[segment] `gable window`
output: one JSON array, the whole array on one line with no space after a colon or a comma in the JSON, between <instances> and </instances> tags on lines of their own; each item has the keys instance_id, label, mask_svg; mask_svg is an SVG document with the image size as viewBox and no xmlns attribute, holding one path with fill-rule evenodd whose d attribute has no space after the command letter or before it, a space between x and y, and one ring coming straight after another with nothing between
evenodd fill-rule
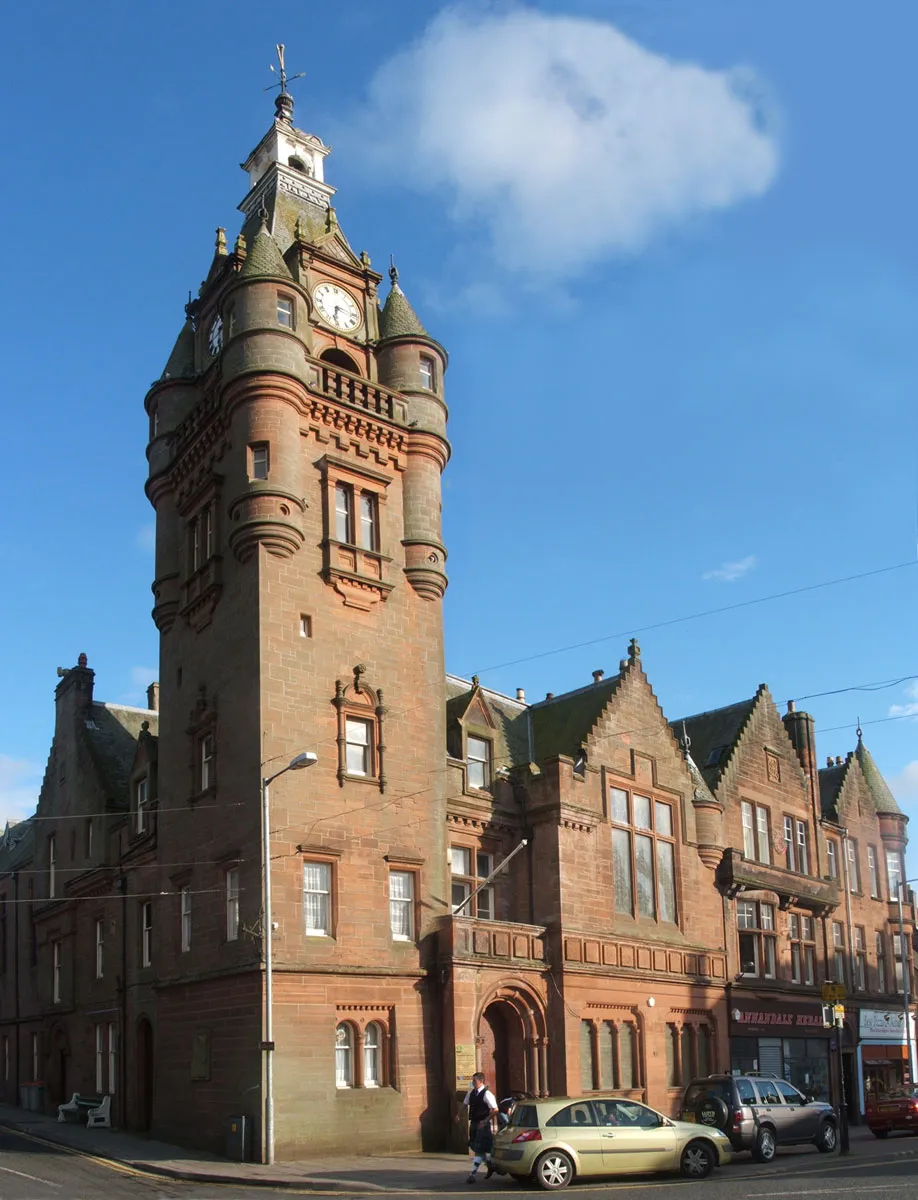
<instances>
[{"instance_id":1,"label":"gable window","mask_svg":"<svg viewBox=\"0 0 918 1200\"><path fill-rule=\"evenodd\" d=\"M347 774L358 776L369 776L373 774L372 765L372 722L365 720L348 717L345 721L346 751Z\"/></svg>"},{"instance_id":2,"label":"gable window","mask_svg":"<svg viewBox=\"0 0 918 1200\"><path fill-rule=\"evenodd\" d=\"M865 929L861 927L855 927L854 932L854 984L855 990L864 991L866 987L866 942Z\"/></svg>"},{"instance_id":3,"label":"gable window","mask_svg":"<svg viewBox=\"0 0 918 1200\"><path fill-rule=\"evenodd\" d=\"M845 933L844 926L841 922L833 921L832 926L833 954L834 981L841 984L846 984L845 945Z\"/></svg>"},{"instance_id":4,"label":"gable window","mask_svg":"<svg viewBox=\"0 0 918 1200\"><path fill-rule=\"evenodd\" d=\"M877 853L875 847L867 845L867 857L870 893L871 898L880 898L880 893L879 873L878 866Z\"/></svg>"},{"instance_id":5,"label":"gable window","mask_svg":"<svg viewBox=\"0 0 918 1200\"><path fill-rule=\"evenodd\" d=\"M429 356L419 355L419 371L421 386L430 390L434 390L435 384L435 375L434 360Z\"/></svg>"},{"instance_id":6,"label":"gable window","mask_svg":"<svg viewBox=\"0 0 918 1200\"><path fill-rule=\"evenodd\" d=\"M815 947L814 922L812 917L790 913L788 921L788 932L791 954L791 978L794 983L812 985L815 979Z\"/></svg>"},{"instance_id":7,"label":"gable window","mask_svg":"<svg viewBox=\"0 0 918 1200\"><path fill-rule=\"evenodd\" d=\"M454 845L450 847L451 887L451 900L454 914L467 917L476 917L481 920L495 920L494 889L493 885L486 886L473 897L472 893L494 872L494 858L492 854Z\"/></svg>"},{"instance_id":8,"label":"gable window","mask_svg":"<svg viewBox=\"0 0 918 1200\"><path fill-rule=\"evenodd\" d=\"M226 938L227 942L237 940L239 933L239 868L230 868L225 873L226 932Z\"/></svg>"},{"instance_id":9,"label":"gable window","mask_svg":"<svg viewBox=\"0 0 918 1200\"><path fill-rule=\"evenodd\" d=\"M846 840L846 850L848 877L848 890L852 893L860 893L860 885L859 866L856 841L850 838Z\"/></svg>"},{"instance_id":10,"label":"gable window","mask_svg":"<svg viewBox=\"0 0 918 1200\"><path fill-rule=\"evenodd\" d=\"M838 878L838 843L833 839L827 839L826 845L827 855L827 870L829 878L834 880Z\"/></svg>"},{"instance_id":11,"label":"gable window","mask_svg":"<svg viewBox=\"0 0 918 1200\"><path fill-rule=\"evenodd\" d=\"M767 808L742 800L741 806L743 833L743 852L746 859L767 864L771 863L769 839L769 816Z\"/></svg>"},{"instance_id":12,"label":"gable window","mask_svg":"<svg viewBox=\"0 0 918 1200\"><path fill-rule=\"evenodd\" d=\"M739 933L740 970L742 974L769 979L776 978L776 947L774 906L763 902L738 900L736 904L737 924Z\"/></svg>"},{"instance_id":13,"label":"gable window","mask_svg":"<svg viewBox=\"0 0 918 1200\"><path fill-rule=\"evenodd\" d=\"M615 911L619 913L671 923L676 922L675 869L675 848L673 810L670 804L612 786L609 793L612 836Z\"/></svg>"},{"instance_id":14,"label":"gable window","mask_svg":"<svg viewBox=\"0 0 918 1200\"><path fill-rule=\"evenodd\" d=\"M354 1035L353 1026L348 1022L342 1022L336 1027L335 1036L335 1079L337 1088L349 1088L354 1086Z\"/></svg>"},{"instance_id":15,"label":"gable window","mask_svg":"<svg viewBox=\"0 0 918 1200\"><path fill-rule=\"evenodd\" d=\"M469 786L483 790L489 788L491 781L491 744L488 740L470 735L467 738L467 762L468 782Z\"/></svg>"},{"instance_id":16,"label":"gable window","mask_svg":"<svg viewBox=\"0 0 918 1200\"><path fill-rule=\"evenodd\" d=\"M902 856L900 851L886 850L886 865L888 884L888 895L890 900L896 900L900 885L904 878Z\"/></svg>"},{"instance_id":17,"label":"gable window","mask_svg":"<svg viewBox=\"0 0 918 1200\"><path fill-rule=\"evenodd\" d=\"M877 931L875 934L875 949L877 964L877 990L881 993L886 993L888 989L887 967L887 963L885 939L884 933Z\"/></svg>"},{"instance_id":18,"label":"gable window","mask_svg":"<svg viewBox=\"0 0 918 1200\"><path fill-rule=\"evenodd\" d=\"M413 871L393 870L389 872L390 931L394 940L411 941L414 936L414 907L415 899L414 890L415 876Z\"/></svg>"},{"instance_id":19,"label":"gable window","mask_svg":"<svg viewBox=\"0 0 918 1200\"><path fill-rule=\"evenodd\" d=\"M256 443L249 446L249 472L251 480L267 480L269 471L269 448L268 443Z\"/></svg>"},{"instance_id":20,"label":"gable window","mask_svg":"<svg viewBox=\"0 0 918 1200\"><path fill-rule=\"evenodd\" d=\"M52 942L52 993L53 1003L60 1003L61 999L61 940L56 940Z\"/></svg>"},{"instance_id":21,"label":"gable window","mask_svg":"<svg viewBox=\"0 0 918 1200\"><path fill-rule=\"evenodd\" d=\"M53 834L48 837L48 858L49 862L48 883L48 894L49 898L56 898L56 838Z\"/></svg>"},{"instance_id":22,"label":"gable window","mask_svg":"<svg viewBox=\"0 0 918 1200\"><path fill-rule=\"evenodd\" d=\"M135 831L138 835L147 832L148 779L144 777L136 782L135 787Z\"/></svg>"},{"instance_id":23,"label":"gable window","mask_svg":"<svg viewBox=\"0 0 918 1200\"><path fill-rule=\"evenodd\" d=\"M190 888L186 886L180 890L180 927L181 953L187 953L191 950L192 923L192 898Z\"/></svg>"},{"instance_id":24,"label":"gable window","mask_svg":"<svg viewBox=\"0 0 918 1200\"><path fill-rule=\"evenodd\" d=\"M303 883L305 932L307 936L331 936L331 881L332 871L330 863L318 861L305 861Z\"/></svg>"},{"instance_id":25,"label":"gable window","mask_svg":"<svg viewBox=\"0 0 918 1200\"><path fill-rule=\"evenodd\" d=\"M294 303L292 299L288 297L278 296L277 301L277 322L282 327L290 329L294 329Z\"/></svg>"},{"instance_id":26,"label":"gable window","mask_svg":"<svg viewBox=\"0 0 918 1200\"><path fill-rule=\"evenodd\" d=\"M95 979L102 979L104 971L104 921L98 918L95 923Z\"/></svg>"},{"instance_id":27,"label":"gable window","mask_svg":"<svg viewBox=\"0 0 918 1200\"><path fill-rule=\"evenodd\" d=\"M153 910L152 901L144 901L141 906L141 967L148 967L152 965Z\"/></svg>"}]
</instances>

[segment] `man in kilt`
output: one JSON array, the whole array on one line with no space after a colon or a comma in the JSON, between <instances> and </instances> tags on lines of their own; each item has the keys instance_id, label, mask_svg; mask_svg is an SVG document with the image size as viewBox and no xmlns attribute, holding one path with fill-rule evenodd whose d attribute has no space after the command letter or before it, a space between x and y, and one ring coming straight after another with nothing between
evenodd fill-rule
<instances>
[{"instance_id":1,"label":"man in kilt","mask_svg":"<svg viewBox=\"0 0 918 1200\"><path fill-rule=\"evenodd\" d=\"M474 1156L471 1172L465 1181L469 1184L475 1184L478 1169L484 1163L486 1167L486 1178L490 1178L494 1170L492 1158L493 1139L498 1117L498 1105L494 1095L487 1087L485 1075L480 1071L472 1076L472 1086L462 1103L468 1108L469 1124L469 1146Z\"/></svg>"}]
</instances>

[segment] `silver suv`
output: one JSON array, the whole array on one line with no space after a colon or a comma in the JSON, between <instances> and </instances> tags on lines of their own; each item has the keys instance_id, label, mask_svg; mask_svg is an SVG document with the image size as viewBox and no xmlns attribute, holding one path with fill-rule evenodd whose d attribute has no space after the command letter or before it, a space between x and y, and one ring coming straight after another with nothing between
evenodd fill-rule
<instances>
[{"instance_id":1,"label":"silver suv","mask_svg":"<svg viewBox=\"0 0 918 1200\"><path fill-rule=\"evenodd\" d=\"M681 1120L719 1128L728 1136L735 1150L750 1150L759 1162L771 1162L779 1145L811 1143L821 1152L829 1153L837 1147L837 1116L833 1107L825 1103L807 1099L789 1083L772 1075L716 1075L692 1080L684 1091L680 1115Z\"/></svg>"}]
</instances>

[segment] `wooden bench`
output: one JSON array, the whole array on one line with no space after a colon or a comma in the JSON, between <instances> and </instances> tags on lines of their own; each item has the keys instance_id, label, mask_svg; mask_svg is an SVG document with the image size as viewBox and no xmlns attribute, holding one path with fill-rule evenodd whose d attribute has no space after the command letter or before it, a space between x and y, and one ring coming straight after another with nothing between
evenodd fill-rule
<instances>
[{"instance_id":1,"label":"wooden bench","mask_svg":"<svg viewBox=\"0 0 918 1200\"><path fill-rule=\"evenodd\" d=\"M111 1126L110 1110L111 1104L111 1096L85 1096L74 1091L70 1101L58 1106L58 1121L64 1123L71 1117L80 1120L84 1119L89 1128Z\"/></svg>"}]
</instances>

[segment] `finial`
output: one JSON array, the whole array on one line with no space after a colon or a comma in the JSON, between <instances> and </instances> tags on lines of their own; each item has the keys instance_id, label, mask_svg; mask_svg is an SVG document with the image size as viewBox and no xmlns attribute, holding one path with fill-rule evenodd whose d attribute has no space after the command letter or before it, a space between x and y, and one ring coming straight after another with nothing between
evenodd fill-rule
<instances>
[{"instance_id":1,"label":"finial","mask_svg":"<svg viewBox=\"0 0 918 1200\"><path fill-rule=\"evenodd\" d=\"M279 74L279 83L270 86L264 90L273 90L276 86L281 89L275 101L276 113L276 119L291 122L294 106L293 98L287 90L288 78L285 67L285 44L276 44L276 49L279 69L276 73L273 63L268 67L274 73ZM304 77L304 73L298 73L293 76L289 77L289 81Z\"/></svg>"},{"instance_id":2,"label":"finial","mask_svg":"<svg viewBox=\"0 0 918 1200\"><path fill-rule=\"evenodd\" d=\"M227 251L226 232L224 227L217 227L216 234L215 248L218 255L226 255Z\"/></svg>"},{"instance_id":3,"label":"finial","mask_svg":"<svg viewBox=\"0 0 918 1200\"><path fill-rule=\"evenodd\" d=\"M474 687L479 687L479 676L476 674L472 676L471 681Z\"/></svg>"},{"instance_id":4,"label":"finial","mask_svg":"<svg viewBox=\"0 0 918 1200\"><path fill-rule=\"evenodd\" d=\"M390 262L389 275L392 287L394 288L398 286L399 273L394 260L394 255L390 255Z\"/></svg>"},{"instance_id":5,"label":"finial","mask_svg":"<svg viewBox=\"0 0 918 1200\"><path fill-rule=\"evenodd\" d=\"M687 732L685 721L683 719L682 726L682 743L684 752L687 758L690 754L691 740Z\"/></svg>"},{"instance_id":6,"label":"finial","mask_svg":"<svg viewBox=\"0 0 918 1200\"><path fill-rule=\"evenodd\" d=\"M629 643L628 649L630 662L634 663L640 660L641 651L640 646L636 639L632 638Z\"/></svg>"},{"instance_id":7,"label":"finial","mask_svg":"<svg viewBox=\"0 0 918 1200\"><path fill-rule=\"evenodd\" d=\"M258 214L261 224L266 227L268 222L268 211L263 198L262 199L258 210Z\"/></svg>"},{"instance_id":8,"label":"finial","mask_svg":"<svg viewBox=\"0 0 918 1200\"><path fill-rule=\"evenodd\" d=\"M329 205L326 212L326 232L333 232L337 227L337 219L336 212L333 206Z\"/></svg>"},{"instance_id":9,"label":"finial","mask_svg":"<svg viewBox=\"0 0 918 1200\"><path fill-rule=\"evenodd\" d=\"M78 657L78 666L82 668L86 668L88 664L87 654L81 652Z\"/></svg>"},{"instance_id":10,"label":"finial","mask_svg":"<svg viewBox=\"0 0 918 1200\"><path fill-rule=\"evenodd\" d=\"M360 261L365 270L371 268L371 259L367 251L365 249L360 252Z\"/></svg>"},{"instance_id":11,"label":"finial","mask_svg":"<svg viewBox=\"0 0 918 1200\"><path fill-rule=\"evenodd\" d=\"M856 734L858 741L861 745L863 736L859 717L858 715L857 722Z\"/></svg>"},{"instance_id":12,"label":"finial","mask_svg":"<svg viewBox=\"0 0 918 1200\"><path fill-rule=\"evenodd\" d=\"M247 253L247 244L244 235L240 232L236 239L234 246L234 253L239 257L244 257Z\"/></svg>"}]
</instances>

